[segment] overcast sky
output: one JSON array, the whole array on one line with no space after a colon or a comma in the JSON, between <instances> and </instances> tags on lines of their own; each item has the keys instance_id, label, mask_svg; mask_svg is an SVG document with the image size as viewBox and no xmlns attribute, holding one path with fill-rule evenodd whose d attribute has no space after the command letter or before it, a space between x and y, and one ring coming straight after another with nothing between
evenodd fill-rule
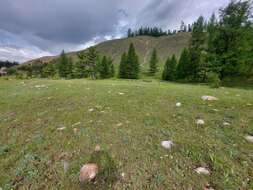
<instances>
[{"instance_id":1,"label":"overcast sky","mask_svg":"<svg viewBox=\"0 0 253 190\"><path fill-rule=\"evenodd\" d=\"M127 28L134 28L142 26L157 26L166 29L174 29L178 28L182 20L186 23L192 23L200 14L208 18L213 12L217 12L219 8L227 4L230 0L0 0L0 60L14 60L22 62L34 58L59 54L62 49L69 51L79 50L104 40L122 37L126 34Z\"/></svg>"}]
</instances>

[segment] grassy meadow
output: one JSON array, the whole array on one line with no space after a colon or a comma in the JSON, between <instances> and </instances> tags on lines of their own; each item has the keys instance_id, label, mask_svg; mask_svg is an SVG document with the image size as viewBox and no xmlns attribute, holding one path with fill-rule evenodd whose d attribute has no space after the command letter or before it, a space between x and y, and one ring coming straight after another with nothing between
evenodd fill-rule
<instances>
[{"instance_id":1,"label":"grassy meadow","mask_svg":"<svg viewBox=\"0 0 253 190\"><path fill-rule=\"evenodd\" d=\"M44 80L40 79L26 80L0 80L0 189L64 189L68 190L85 189L149 189L202 190L208 184L216 190L248 190L253 189L253 145L244 139L245 135L253 134L253 89L243 89L222 87L218 89L212 89L204 85L195 85L139 80L99 80L95 81L87 80ZM78 179L80 169L82 165L89 162L99 162L103 167L103 172L99 174L98 179L94 184L80 185ZM175 144L170 151L161 146L161 141L170 140ZM210 175L197 174L194 169L201 166L209 169ZM201 99L202 95L211 95L217 97L218 101L208 102ZM196 119L202 119L206 122L203 126L197 126ZM94 152L96 145L100 145L101 149L100 153ZM176 102L182 102L182 107L176 107ZM231 124L228 126L223 126L224 121Z\"/></svg>"}]
</instances>

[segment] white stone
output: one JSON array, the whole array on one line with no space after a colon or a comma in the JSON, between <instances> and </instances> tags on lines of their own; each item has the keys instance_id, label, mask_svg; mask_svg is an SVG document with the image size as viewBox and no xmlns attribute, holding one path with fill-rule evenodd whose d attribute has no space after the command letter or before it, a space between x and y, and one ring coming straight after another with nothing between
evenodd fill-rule
<instances>
[{"instance_id":1,"label":"white stone","mask_svg":"<svg viewBox=\"0 0 253 190\"><path fill-rule=\"evenodd\" d=\"M248 142L253 143L253 136L248 135L246 136L245 137L245 138Z\"/></svg>"},{"instance_id":2,"label":"white stone","mask_svg":"<svg viewBox=\"0 0 253 190\"><path fill-rule=\"evenodd\" d=\"M165 149L171 149L174 144L172 141L162 141L161 144Z\"/></svg>"},{"instance_id":3,"label":"white stone","mask_svg":"<svg viewBox=\"0 0 253 190\"><path fill-rule=\"evenodd\" d=\"M196 172L199 174L209 175L210 173L211 172L207 169L203 167L199 167L195 169L195 173Z\"/></svg>"},{"instance_id":4,"label":"white stone","mask_svg":"<svg viewBox=\"0 0 253 190\"><path fill-rule=\"evenodd\" d=\"M87 182L94 180L96 176L98 173L98 166L96 164L90 163L91 164L87 164L83 165L83 166L80 171L79 181L82 183Z\"/></svg>"},{"instance_id":5,"label":"white stone","mask_svg":"<svg viewBox=\"0 0 253 190\"><path fill-rule=\"evenodd\" d=\"M124 95L125 94L121 92L117 93L120 95Z\"/></svg>"},{"instance_id":6,"label":"white stone","mask_svg":"<svg viewBox=\"0 0 253 190\"><path fill-rule=\"evenodd\" d=\"M126 177L125 176L125 173L123 173L125 172L121 173L122 178Z\"/></svg>"},{"instance_id":7,"label":"white stone","mask_svg":"<svg viewBox=\"0 0 253 190\"><path fill-rule=\"evenodd\" d=\"M228 122L223 122L223 126L229 126L232 125Z\"/></svg>"},{"instance_id":8,"label":"white stone","mask_svg":"<svg viewBox=\"0 0 253 190\"><path fill-rule=\"evenodd\" d=\"M61 127L56 129L59 131L62 131L66 129L66 127Z\"/></svg>"},{"instance_id":9,"label":"white stone","mask_svg":"<svg viewBox=\"0 0 253 190\"><path fill-rule=\"evenodd\" d=\"M205 123L203 119L197 119L196 124L199 125L204 125Z\"/></svg>"},{"instance_id":10,"label":"white stone","mask_svg":"<svg viewBox=\"0 0 253 190\"><path fill-rule=\"evenodd\" d=\"M179 102L177 104L176 102L176 107L181 107L182 104Z\"/></svg>"},{"instance_id":11,"label":"white stone","mask_svg":"<svg viewBox=\"0 0 253 190\"><path fill-rule=\"evenodd\" d=\"M92 108L88 110L90 111L88 112L93 112L95 110Z\"/></svg>"},{"instance_id":12,"label":"white stone","mask_svg":"<svg viewBox=\"0 0 253 190\"><path fill-rule=\"evenodd\" d=\"M207 101L216 101L219 99L213 96L211 96L205 95L201 97L202 100Z\"/></svg>"}]
</instances>

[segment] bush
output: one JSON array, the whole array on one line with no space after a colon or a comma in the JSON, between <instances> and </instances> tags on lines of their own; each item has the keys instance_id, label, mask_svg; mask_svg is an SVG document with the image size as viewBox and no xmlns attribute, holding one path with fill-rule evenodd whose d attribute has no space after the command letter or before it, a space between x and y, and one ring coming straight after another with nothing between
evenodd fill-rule
<instances>
[{"instance_id":1,"label":"bush","mask_svg":"<svg viewBox=\"0 0 253 190\"><path fill-rule=\"evenodd\" d=\"M207 74L207 78L209 86L212 88L219 88L220 86L221 81L219 75L216 73L211 72Z\"/></svg>"}]
</instances>

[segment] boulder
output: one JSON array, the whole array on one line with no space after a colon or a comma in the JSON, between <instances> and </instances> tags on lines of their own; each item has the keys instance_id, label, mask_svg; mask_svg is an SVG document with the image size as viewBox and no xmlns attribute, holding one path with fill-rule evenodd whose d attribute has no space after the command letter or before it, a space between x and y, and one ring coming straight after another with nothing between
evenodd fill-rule
<instances>
[{"instance_id":1,"label":"boulder","mask_svg":"<svg viewBox=\"0 0 253 190\"><path fill-rule=\"evenodd\" d=\"M82 183L89 182L95 179L98 173L98 169L99 171L97 164L91 163L87 164L83 165L83 166L80 171L79 181Z\"/></svg>"},{"instance_id":2,"label":"boulder","mask_svg":"<svg viewBox=\"0 0 253 190\"><path fill-rule=\"evenodd\" d=\"M162 141L161 144L165 149L171 149L174 144L172 141Z\"/></svg>"},{"instance_id":3,"label":"boulder","mask_svg":"<svg viewBox=\"0 0 253 190\"><path fill-rule=\"evenodd\" d=\"M202 100L207 101L216 101L219 99L213 96L211 96L205 95L201 97Z\"/></svg>"},{"instance_id":4,"label":"boulder","mask_svg":"<svg viewBox=\"0 0 253 190\"><path fill-rule=\"evenodd\" d=\"M203 167L199 167L195 169L195 172L199 173L197 174L209 175L210 173L210 172L207 168Z\"/></svg>"}]
</instances>

